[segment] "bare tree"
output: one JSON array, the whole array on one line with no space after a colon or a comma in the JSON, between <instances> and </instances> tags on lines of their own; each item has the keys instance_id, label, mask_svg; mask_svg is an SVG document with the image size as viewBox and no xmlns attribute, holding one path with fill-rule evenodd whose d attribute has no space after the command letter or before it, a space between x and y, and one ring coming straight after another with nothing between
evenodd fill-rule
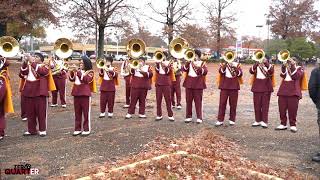
<instances>
[{"instance_id":1,"label":"bare tree","mask_svg":"<svg viewBox=\"0 0 320 180\"><path fill-rule=\"evenodd\" d=\"M206 28L200 27L199 25L193 24L187 24L189 23L185 24L180 27L179 27L181 35L180 33L180 35L181 37L186 39L190 45L194 48L207 48L209 45L210 36Z\"/></svg>"},{"instance_id":2,"label":"bare tree","mask_svg":"<svg viewBox=\"0 0 320 180\"><path fill-rule=\"evenodd\" d=\"M318 0L305 0L301 1L291 0L273 0L270 6L269 17L270 19L271 31L276 35L282 39L286 39L290 38L312 36L312 32L319 27L318 20L319 22L320 16L319 11L316 10L314 6Z\"/></svg>"},{"instance_id":3,"label":"bare tree","mask_svg":"<svg viewBox=\"0 0 320 180\"><path fill-rule=\"evenodd\" d=\"M222 36L233 36L234 32L234 29L229 25L231 24L235 21L234 14L229 14L225 13L226 9L233 3L236 1L234 0L217 0L208 4L201 4L206 8L208 15L208 20L210 24L210 27L211 33L215 38L216 45L215 49L218 54L218 56L220 56L221 46L221 40Z\"/></svg>"},{"instance_id":4,"label":"bare tree","mask_svg":"<svg viewBox=\"0 0 320 180\"><path fill-rule=\"evenodd\" d=\"M172 40L174 35L175 27L178 23L185 19L188 19L188 17L191 13L191 8L189 7L190 3L188 0L187 1L183 0L167 0L166 3L167 3L166 8L165 10L159 10L159 8L155 8L152 4L151 2L147 4L153 11L155 13L162 18L159 19L155 17L147 16L151 19L159 23L161 23L165 25L165 34L167 34L168 38L168 42L169 44Z\"/></svg>"},{"instance_id":5,"label":"bare tree","mask_svg":"<svg viewBox=\"0 0 320 180\"><path fill-rule=\"evenodd\" d=\"M108 27L117 27L121 26L122 19L123 15L132 9L133 7L127 4L125 0L63 0L68 7L68 11L66 11L64 15L68 17L67 24L71 22L72 28L81 32L92 33L97 25L98 31L98 58L102 57L104 53L104 45L105 29Z\"/></svg>"}]
</instances>

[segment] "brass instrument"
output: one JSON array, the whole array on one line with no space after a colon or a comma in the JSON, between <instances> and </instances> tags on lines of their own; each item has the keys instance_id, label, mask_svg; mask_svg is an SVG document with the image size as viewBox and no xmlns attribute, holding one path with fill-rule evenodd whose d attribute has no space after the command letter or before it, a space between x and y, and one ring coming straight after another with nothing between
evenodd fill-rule
<instances>
[{"instance_id":1,"label":"brass instrument","mask_svg":"<svg viewBox=\"0 0 320 180\"><path fill-rule=\"evenodd\" d=\"M189 48L185 51L184 55L184 59L189 62L191 62L195 60L195 51L193 49Z\"/></svg>"},{"instance_id":2,"label":"brass instrument","mask_svg":"<svg viewBox=\"0 0 320 180\"><path fill-rule=\"evenodd\" d=\"M133 59L137 59L143 55L145 54L146 50L146 46L143 40L139 39L131 39L127 44L126 48L128 56L129 56Z\"/></svg>"},{"instance_id":3,"label":"brass instrument","mask_svg":"<svg viewBox=\"0 0 320 180\"><path fill-rule=\"evenodd\" d=\"M106 67L106 61L103 59L97 59L96 62L97 68L100 69L105 69Z\"/></svg>"},{"instance_id":4,"label":"brass instrument","mask_svg":"<svg viewBox=\"0 0 320 180\"><path fill-rule=\"evenodd\" d=\"M178 61L174 61L172 64L173 70L175 74L180 68L181 70L181 64L180 60L176 60Z\"/></svg>"},{"instance_id":5,"label":"brass instrument","mask_svg":"<svg viewBox=\"0 0 320 180\"><path fill-rule=\"evenodd\" d=\"M287 62L290 58L290 52L287 50L281 50L278 54L278 60L285 64L286 62L287 64Z\"/></svg>"},{"instance_id":6,"label":"brass instrument","mask_svg":"<svg viewBox=\"0 0 320 180\"><path fill-rule=\"evenodd\" d=\"M4 36L0 38L0 55L4 57L13 57L17 55L19 53L20 49L18 41L14 38L10 36Z\"/></svg>"},{"instance_id":7,"label":"brass instrument","mask_svg":"<svg viewBox=\"0 0 320 180\"><path fill-rule=\"evenodd\" d=\"M258 63L262 63L265 57L265 52L262 50L256 50L253 55L252 59L255 61L260 62Z\"/></svg>"},{"instance_id":8,"label":"brass instrument","mask_svg":"<svg viewBox=\"0 0 320 180\"><path fill-rule=\"evenodd\" d=\"M156 62L160 62L164 60L165 58L165 54L160 50L156 50L158 51L155 51L153 59L155 59Z\"/></svg>"},{"instance_id":9,"label":"brass instrument","mask_svg":"<svg viewBox=\"0 0 320 180\"><path fill-rule=\"evenodd\" d=\"M133 69L137 70L141 68L141 66L138 60L132 60L129 65L131 69Z\"/></svg>"},{"instance_id":10,"label":"brass instrument","mask_svg":"<svg viewBox=\"0 0 320 180\"><path fill-rule=\"evenodd\" d=\"M63 64L56 63L52 71L52 75L54 75L58 74L63 70L68 70L69 68L69 64L65 62L61 63Z\"/></svg>"},{"instance_id":11,"label":"brass instrument","mask_svg":"<svg viewBox=\"0 0 320 180\"><path fill-rule=\"evenodd\" d=\"M224 60L229 63L233 62L235 58L235 53L232 51L226 51L223 56Z\"/></svg>"},{"instance_id":12,"label":"brass instrument","mask_svg":"<svg viewBox=\"0 0 320 180\"><path fill-rule=\"evenodd\" d=\"M179 37L174 39L170 42L169 47L169 51L172 56L178 59L184 58L185 56L185 51L188 49L189 45L185 39Z\"/></svg>"},{"instance_id":13,"label":"brass instrument","mask_svg":"<svg viewBox=\"0 0 320 180\"><path fill-rule=\"evenodd\" d=\"M73 51L73 44L69 39L65 38L60 38L57 40L56 41L54 45L54 50L56 55L62 59L65 59L71 56Z\"/></svg>"}]
</instances>

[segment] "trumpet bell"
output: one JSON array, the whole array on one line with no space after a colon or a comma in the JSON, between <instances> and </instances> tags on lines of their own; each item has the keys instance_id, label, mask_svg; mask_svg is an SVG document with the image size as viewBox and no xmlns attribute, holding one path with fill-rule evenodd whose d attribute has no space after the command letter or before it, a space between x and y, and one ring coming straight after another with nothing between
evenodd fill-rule
<instances>
[{"instance_id":1,"label":"trumpet bell","mask_svg":"<svg viewBox=\"0 0 320 180\"><path fill-rule=\"evenodd\" d=\"M134 59L138 59L141 56L145 54L146 50L146 46L143 40L139 39L131 39L127 44L126 48L128 56L129 56Z\"/></svg>"},{"instance_id":2,"label":"trumpet bell","mask_svg":"<svg viewBox=\"0 0 320 180\"><path fill-rule=\"evenodd\" d=\"M14 38L10 36L4 36L0 38L0 55L4 57L12 57L16 56L19 52L20 50L18 41Z\"/></svg>"},{"instance_id":3,"label":"trumpet bell","mask_svg":"<svg viewBox=\"0 0 320 180\"><path fill-rule=\"evenodd\" d=\"M140 68L139 65L139 61L137 60L132 60L130 63L130 67L133 69L139 69Z\"/></svg>"},{"instance_id":4,"label":"trumpet bell","mask_svg":"<svg viewBox=\"0 0 320 180\"><path fill-rule=\"evenodd\" d=\"M195 51L194 50L189 48L189 49L186 50L184 54L185 56L184 57L186 61L194 61L195 57Z\"/></svg>"},{"instance_id":5,"label":"trumpet bell","mask_svg":"<svg viewBox=\"0 0 320 180\"><path fill-rule=\"evenodd\" d=\"M106 63L105 60L101 59L98 59L96 62L97 68L101 69L105 68Z\"/></svg>"},{"instance_id":6,"label":"trumpet bell","mask_svg":"<svg viewBox=\"0 0 320 180\"><path fill-rule=\"evenodd\" d=\"M55 54L59 57L63 59L65 59L71 56L73 51L73 45L71 41L69 39L65 38L60 38L57 40L56 41L54 45L54 48Z\"/></svg>"},{"instance_id":7,"label":"trumpet bell","mask_svg":"<svg viewBox=\"0 0 320 180\"><path fill-rule=\"evenodd\" d=\"M157 61L163 61L165 57L165 55L162 51L158 50L156 51L155 51L154 55L154 59Z\"/></svg>"},{"instance_id":8,"label":"trumpet bell","mask_svg":"<svg viewBox=\"0 0 320 180\"><path fill-rule=\"evenodd\" d=\"M232 51L226 51L223 56L224 60L229 63L233 62L235 58L235 53Z\"/></svg>"},{"instance_id":9,"label":"trumpet bell","mask_svg":"<svg viewBox=\"0 0 320 180\"><path fill-rule=\"evenodd\" d=\"M278 54L278 60L284 63L290 58L290 52L287 50L281 50Z\"/></svg>"},{"instance_id":10,"label":"trumpet bell","mask_svg":"<svg viewBox=\"0 0 320 180\"><path fill-rule=\"evenodd\" d=\"M170 42L169 47L169 51L172 56L179 59L184 58L185 54L185 51L188 49L189 45L185 39L179 37L174 39Z\"/></svg>"},{"instance_id":11,"label":"trumpet bell","mask_svg":"<svg viewBox=\"0 0 320 180\"><path fill-rule=\"evenodd\" d=\"M265 52L262 50L258 50L254 52L252 59L255 61L262 62L265 57Z\"/></svg>"}]
</instances>

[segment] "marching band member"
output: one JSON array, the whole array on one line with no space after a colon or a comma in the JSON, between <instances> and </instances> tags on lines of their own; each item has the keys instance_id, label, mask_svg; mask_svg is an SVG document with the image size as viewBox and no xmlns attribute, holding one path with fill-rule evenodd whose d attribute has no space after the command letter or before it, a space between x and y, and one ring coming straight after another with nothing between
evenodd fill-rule
<instances>
[{"instance_id":1,"label":"marching band member","mask_svg":"<svg viewBox=\"0 0 320 180\"><path fill-rule=\"evenodd\" d=\"M100 78L99 80L101 85L100 88L100 113L99 118L101 118L105 117L105 112L107 104L108 106L108 116L109 118L113 117L113 110L115 98L115 93L116 89L115 86L118 85L118 75L117 70L116 68L112 66L113 59L111 56L107 56L106 58L105 56L105 66L101 68L99 74Z\"/></svg>"},{"instance_id":2,"label":"marching band member","mask_svg":"<svg viewBox=\"0 0 320 180\"><path fill-rule=\"evenodd\" d=\"M303 67L296 64L296 58L289 58L286 63L282 65L281 69L281 73L280 75L283 79L280 86L277 94L281 124L275 128L278 130L283 130L287 129L287 123L288 119L287 116L287 112L288 112L290 128L291 132L297 132L296 121L297 114L299 101L302 97L301 91L307 89L307 82Z\"/></svg>"},{"instance_id":3,"label":"marching band member","mask_svg":"<svg viewBox=\"0 0 320 180\"><path fill-rule=\"evenodd\" d=\"M87 56L83 56L82 55L78 70L77 67L69 67L70 70L69 75L69 80L74 83L71 94L74 98L75 121L75 129L73 133L73 137L81 134L83 136L88 136L91 132L91 115L90 117L91 109L91 92L96 92L96 86L94 78L94 73L92 69L92 64L90 60ZM82 121L82 117L85 119Z\"/></svg>"},{"instance_id":4,"label":"marching band member","mask_svg":"<svg viewBox=\"0 0 320 180\"><path fill-rule=\"evenodd\" d=\"M162 98L164 97L167 108L168 116L169 121L174 121L173 113L171 105L171 86L174 76L170 61L167 60L168 53L160 51L158 51L158 53L162 53L161 58L162 56L161 60L157 60L156 63L155 70L154 79L156 90L157 113L156 121L162 120Z\"/></svg>"},{"instance_id":5,"label":"marching band member","mask_svg":"<svg viewBox=\"0 0 320 180\"><path fill-rule=\"evenodd\" d=\"M218 120L215 125L219 126L223 125L225 114L226 107L228 99L229 99L230 111L230 115L229 122L230 126L235 124L236 117L236 113L238 97L238 92L240 89L240 84L242 80L242 71L240 65L240 63L234 62L233 63L234 57L234 53L232 52L227 52L225 57L226 63L222 64L220 64L219 72L218 81L220 92L220 100L219 105Z\"/></svg>"},{"instance_id":6,"label":"marching band member","mask_svg":"<svg viewBox=\"0 0 320 180\"><path fill-rule=\"evenodd\" d=\"M9 65L8 61L4 58L0 56L0 141L4 138L5 134L6 123L5 118L5 113L12 113L14 112L12 100L12 94L9 79L7 69Z\"/></svg>"},{"instance_id":7,"label":"marching band member","mask_svg":"<svg viewBox=\"0 0 320 180\"><path fill-rule=\"evenodd\" d=\"M52 91L52 102L51 107L55 107L59 104L57 103L58 93L59 93L61 105L64 108L66 108L66 90L67 74L67 70L64 66L65 63L63 59L59 59L59 57L55 56L55 57L50 63L50 64L52 71L53 78L55 83L56 89L55 91Z\"/></svg>"},{"instance_id":8,"label":"marching band member","mask_svg":"<svg viewBox=\"0 0 320 180\"><path fill-rule=\"evenodd\" d=\"M175 76L175 81L172 81L171 92L171 97L172 107L175 108L179 109L183 108L181 106L181 79L182 71L181 73L182 68L181 63L179 59L173 58L173 69ZM176 102L175 99L175 95L176 97Z\"/></svg>"},{"instance_id":9,"label":"marching band member","mask_svg":"<svg viewBox=\"0 0 320 180\"><path fill-rule=\"evenodd\" d=\"M251 125L254 127L260 126L264 128L268 128L268 116L271 93L273 92L273 78L274 70L273 65L270 64L268 60L264 58L264 55L261 59L261 62L257 62L251 67L249 71L252 75L252 86L251 90L253 93L253 99L255 115L255 122Z\"/></svg>"},{"instance_id":10,"label":"marching band member","mask_svg":"<svg viewBox=\"0 0 320 180\"><path fill-rule=\"evenodd\" d=\"M201 51L197 49L195 51L195 58L193 63L189 61L183 66L182 70L187 73L184 81L183 83L183 87L185 87L186 93L185 91L186 99L186 116L185 123L190 123L192 120L192 105L193 101L195 102L195 106L197 117L196 123L202 123L203 115L202 108L202 104L203 90L207 88L206 87L205 76L206 76L208 71L206 65L203 65L203 61L200 60L201 55Z\"/></svg>"},{"instance_id":11,"label":"marching band member","mask_svg":"<svg viewBox=\"0 0 320 180\"><path fill-rule=\"evenodd\" d=\"M130 71L132 75L131 83L131 87L130 104L127 115L125 117L126 119L130 119L135 112L136 105L139 99L139 118L146 118L145 112L146 102L147 93L151 88L151 79L153 75L152 71L150 66L145 63L146 59L143 57L138 60L131 60L134 61L131 65L132 66ZM137 65L134 64L138 61Z\"/></svg>"},{"instance_id":12,"label":"marching band member","mask_svg":"<svg viewBox=\"0 0 320 180\"><path fill-rule=\"evenodd\" d=\"M120 72L122 77L124 77L125 83L125 94L126 102L124 106L122 107L124 108L128 108L130 104L130 99L131 81L132 75L129 71L129 61L127 59L122 63L121 68L121 72Z\"/></svg>"},{"instance_id":13,"label":"marching band member","mask_svg":"<svg viewBox=\"0 0 320 180\"><path fill-rule=\"evenodd\" d=\"M41 137L46 136L47 124L47 109L48 103L47 98L49 95L48 91L56 90L51 73L48 66L45 64L43 64L44 59L43 55L39 53L35 53L33 57L31 56L27 57L27 61L23 62L20 72L23 75L28 77L26 79L20 87L22 87L22 94L25 98L25 102L26 106L28 125L28 130L22 135L26 136L38 134L37 125L37 119L39 126L39 134Z\"/></svg>"}]
</instances>

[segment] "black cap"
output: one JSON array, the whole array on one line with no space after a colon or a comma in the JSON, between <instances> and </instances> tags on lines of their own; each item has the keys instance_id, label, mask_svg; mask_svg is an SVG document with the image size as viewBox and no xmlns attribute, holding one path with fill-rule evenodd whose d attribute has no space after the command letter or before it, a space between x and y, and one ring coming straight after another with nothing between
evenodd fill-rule
<instances>
[{"instance_id":1,"label":"black cap","mask_svg":"<svg viewBox=\"0 0 320 180\"><path fill-rule=\"evenodd\" d=\"M201 50L197 49L195 49L195 54L198 55L199 59L200 58L202 53L201 54Z\"/></svg>"},{"instance_id":2,"label":"black cap","mask_svg":"<svg viewBox=\"0 0 320 180\"><path fill-rule=\"evenodd\" d=\"M113 57L108 55L104 55L105 60L111 62L112 64L113 60Z\"/></svg>"},{"instance_id":3,"label":"black cap","mask_svg":"<svg viewBox=\"0 0 320 180\"><path fill-rule=\"evenodd\" d=\"M39 57L42 62L44 61L44 56L40 53L35 53L34 55Z\"/></svg>"},{"instance_id":4,"label":"black cap","mask_svg":"<svg viewBox=\"0 0 320 180\"><path fill-rule=\"evenodd\" d=\"M81 58L83 61L85 71L91 70L92 69L92 65L91 61L89 57L85 55L84 55L82 56L81 57Z\"/></svg>"}]
</instances>

